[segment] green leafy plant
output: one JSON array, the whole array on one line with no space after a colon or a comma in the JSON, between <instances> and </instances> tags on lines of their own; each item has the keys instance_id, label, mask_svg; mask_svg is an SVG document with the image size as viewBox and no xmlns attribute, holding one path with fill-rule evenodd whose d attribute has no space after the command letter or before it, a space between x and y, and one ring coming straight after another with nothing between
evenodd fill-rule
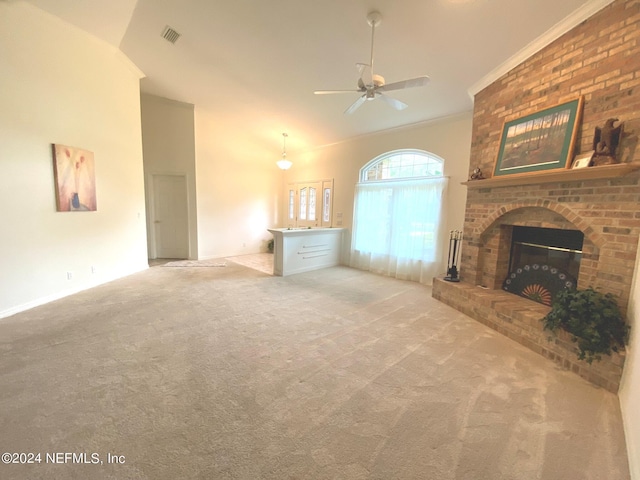
<instances>
[{"instance_id":1,"label":"green leafy plant","mask_svg":"<svg viewBox=\"0 0 640 480\"><path fill-rule=\"evenodd\" d=\"M629 327L625 324L614 295L608 293L604 294L591 288L583 290L562 290L556 296L552 304L552 309L543 319L545 329L555 331L561 327L572 335L572 341L577 343L579 359L592 363L594 359L601 360L601 353L610 355L612 351L617 352L620 347L624 347L628 337Z\"/></svg>"},{"instance_id":2,"label":"green leafy plant","mask_svg":"<svg viewBox=\"0 0 640 480\"><path fill-rule=\"evenodd\" d=\"M269 253L273 253L274 249L274 239L270 239L267 243L267 249Z\"/></svg>"}]
</instances>

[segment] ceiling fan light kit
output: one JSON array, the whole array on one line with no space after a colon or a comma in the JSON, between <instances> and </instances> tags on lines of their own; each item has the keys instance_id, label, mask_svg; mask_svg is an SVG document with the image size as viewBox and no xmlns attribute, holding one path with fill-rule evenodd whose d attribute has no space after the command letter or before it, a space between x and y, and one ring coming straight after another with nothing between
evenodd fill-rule
<instances>
[{"instance_id":1,"label":"ceiling fan light kit","mask_svg":"<svg viewBox=\"0 0 640 480\"><path fill-rule=\"evenodd\" d=\"M386 84L383 76L374 73L373 62L374 58L373 54L374 48L375 28L381 24L382 20L382 15L377 11L371 11L367 16L367 22L371 27L372 31L371 36L371 46L370 61L368 64L362 63L356 63L360 76L357 82L357 90L318 90L313 93L318 94L357 93L361 94L356 101L345 110L344 114L351 114L361 106L365 101L379 99L386 103L397 110L404 110L408 105L394 98L387 96L384 92L424 86L430 81L428 75ZM370 76L367 81L364 80L363 74L367 66L370 70Z\"/></svg>"}]
</instances>

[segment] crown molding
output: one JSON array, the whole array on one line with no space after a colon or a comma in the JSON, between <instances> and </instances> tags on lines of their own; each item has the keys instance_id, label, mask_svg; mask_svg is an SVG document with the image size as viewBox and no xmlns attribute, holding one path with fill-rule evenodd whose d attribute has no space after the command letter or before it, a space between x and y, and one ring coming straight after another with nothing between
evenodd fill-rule
<instances>
[{"instance_id":1,"label":"crown molding","mask_svg":"<svg viewBox=\"0 0 640 480\"><path fill-rule=\"evenodd\" d=\"M495 68L468 89L468 93L473 101L476 94L545 47L614 1L615 0L591 0L573 12L530 43L514 55Z\"/></svg>"},{"instance_id":2,"label":"crown molding","mask_svg":"<svg viewBox=\"0 0 640 480\"><path fill-rule=\"evenodd\" d=\"M143 79L141 78L146 78L146 74L125 54L121 50L117 48L113 47L114 56L126 66L130 70L132 74L138 78L138 80Z\"/></svg>"}]
</instances>

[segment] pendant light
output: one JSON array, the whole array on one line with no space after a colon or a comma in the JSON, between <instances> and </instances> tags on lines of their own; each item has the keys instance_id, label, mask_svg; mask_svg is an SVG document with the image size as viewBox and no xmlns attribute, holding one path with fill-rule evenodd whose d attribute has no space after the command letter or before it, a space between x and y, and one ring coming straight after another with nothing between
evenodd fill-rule
<instances>
[{"instance_id":1,"label":"pendant light","mask_svg":"<svg viewBox=\"0 0 640 480\"><path fill-rule=\"evenodd\" d=\"M280 169L285 170L289 169L292 165L292 162L286 159L286 139L289 135L287 133L283 133L283 148L282 159L278 161L277 160L277 165Z\"/></svg>"}]
</instances>

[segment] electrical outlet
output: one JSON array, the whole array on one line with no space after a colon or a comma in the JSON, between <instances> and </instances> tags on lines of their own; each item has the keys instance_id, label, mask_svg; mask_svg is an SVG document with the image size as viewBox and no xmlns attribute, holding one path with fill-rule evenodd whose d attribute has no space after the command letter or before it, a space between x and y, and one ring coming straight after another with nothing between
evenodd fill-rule
<instances>
[{"instance_id":1,"label":"electrical outlet","mask_svg":"<svg viewBox=\"0 0 640 480\"><path fill-rule=\"evenodd\" d=\"M94 274L98 271L97 270L96 266L93 266L92 264L91 269L91 273Z\"/></svg>"},{"instance_id":2,"label":"electrical outlet","mask_svg":"<svg viewBox=\"0 0 640 480\"><path fill-rule=\"evenodd\" d=\"M72 280L73 276L73 273L72 272L68 272L66 273L67 277L68 280Z\"/></svg>"}]
</instances>

